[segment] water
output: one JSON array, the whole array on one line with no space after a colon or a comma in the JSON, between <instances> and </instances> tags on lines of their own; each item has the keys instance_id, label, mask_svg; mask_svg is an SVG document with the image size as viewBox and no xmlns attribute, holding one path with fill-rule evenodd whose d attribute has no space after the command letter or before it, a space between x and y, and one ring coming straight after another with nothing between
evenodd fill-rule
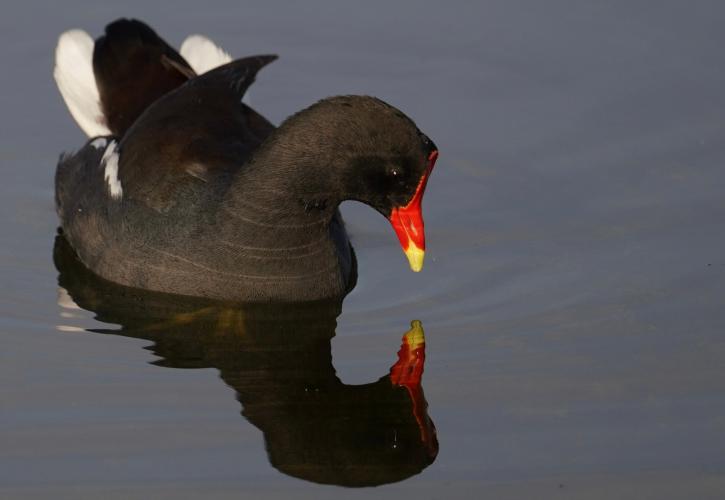
<instances>
[{"instance_id":1,"label":"water","mask_svg":"<svg viewBox=\"0 0 725 500\"><path fill-rule=\"evenodd\" d=\"M725 146L725 66L722 59L724 7L718 2L572 2L496 1L479 4L367 3L354 6L322 1L298 5L222 2L213 6L181 2L172 7L135 1L105 6L66 1L63 8L32 2L9 2L0 21L0 52L5 69L0 85L0 230L0 274L4 288L0 299L0 498L231 498L330 498L349 497L406 498L721 498L725 490L724 302L725 282ZM144 319L103 310L124 304L93 303L92 311L61 308L53 248L57 221L53 207L53 173L59 152L79 147L83 139L62 103L51 77L53 45L59 32L77 26L97 35L105 23L123 14L145 19L175 45L191 32L205 33L236 55L277 52L282 58L261 73L252 90L252 105L275 122L329 94L364 93L380 96L410 114L442 151L423 205L429 244L425 269L411 274L387 221L367 208L350 202L342 206L359 259L360 279L332 330L329 316L316 316L332 341L307 351L331 393L297 420L276 418L277 432L289 431L288 443L304 437L310 453L326 444L351 442L334 420L356 406L360 388L375 392L351 419L381 407L376 426L361 427L361 435L393 422L411 436L420 429L405 390L381 383L397 360L401 339L413 320L421 320L426 338L424 390L428 416L437 428L437 456L403 480L374 488L346 489L295 478L278 463L259 401L292 402L294 381L311 366L271 350L269 339L261 339L266 359L237 366L253 347L189 340L165 346L143 329ZM267 367L255 384L246 367ZM355 456L339 454L336 462L354 463Z\"/></svg>"}]
</instances>

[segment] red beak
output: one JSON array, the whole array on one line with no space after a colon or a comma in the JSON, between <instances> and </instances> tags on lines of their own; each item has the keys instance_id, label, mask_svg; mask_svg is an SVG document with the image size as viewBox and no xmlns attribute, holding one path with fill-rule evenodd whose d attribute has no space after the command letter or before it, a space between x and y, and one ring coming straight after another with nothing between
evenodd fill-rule
<instances>
[{"instance_id":1,"label":"red beak","mask_svg":"<svg viewBox=\"0 0 725 500\"><path fill-rule=\"evenodd\" d=\"M438 150L433 150L428 157L428 165L422 177L410 202L404 207L393 208L389 219L399 239L401 246L409 261L411 269L416 272L422 270L425 250L425 243L424 224L421 206L423 195L430 175L438 156Z\"/></svg>"}]
</instances>

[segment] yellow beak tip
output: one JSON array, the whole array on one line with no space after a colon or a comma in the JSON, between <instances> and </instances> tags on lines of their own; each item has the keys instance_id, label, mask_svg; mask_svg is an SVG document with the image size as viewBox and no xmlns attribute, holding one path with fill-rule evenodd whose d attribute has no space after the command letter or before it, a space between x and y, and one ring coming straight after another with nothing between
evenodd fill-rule
<instances>
[{"instance_id":1,"label":"yellow beak tip","mask_svg":"<svg viewBox=\"0 0 725 500\"><path fill-rule=\"evenodd\" d=\"M405 252L407 258L409 262L411 270L415 272L419 272L422 270L424 261L425 251L421 249L416 246L411 241L409 248Z\"/></svg>"}]
</instances>

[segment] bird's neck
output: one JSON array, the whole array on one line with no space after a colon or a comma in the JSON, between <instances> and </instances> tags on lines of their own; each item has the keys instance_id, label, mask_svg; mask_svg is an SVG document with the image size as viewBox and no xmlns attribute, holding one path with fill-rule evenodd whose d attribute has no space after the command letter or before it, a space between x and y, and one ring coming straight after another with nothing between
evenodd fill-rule
<instances>
[{"instance_id":1,"label":"bird's neck","mask_svg":"<svg viewBox=\"0 0 725 500\"><path fill-rule=\"evenodd\" d=\"M244 234L252 236L256 243L268 238L270 246L287 246L286 243L298 245L309 244L320 239L328 232L331 220L339 203L323 190L315 188L314 182L302 175L293 175L305 171L304 166L286 165L284 169L274 163L274 157L268 157L264 163L258 161L245 167L234 179L222 205L222 216L228 219L228 223L237 228L234 232L244 239ZM246 227L242 235L240 229L240 225ZM259 234L265 235L260 239Z\"/></svg>"},{"instance_id":2,"label":"bird's neck","mask_svg":"<svg viewBox=\"0 0 725 500\"><path fill-rule=\"evenodd\" d=\"M337 149L333 151L323 145L324 130L312 131L303 118L285 123L266 140L233 178L222 205L222 211L232 219L238 219L246 225L256 225L263 232L285 235L283 239L301 244L310 243L329 231L329 227L343 198L338 175L341 166L346 160Z\"/></svg>"},{"instance_id":3,"label":"bird's neck","mask_svg":"<svg viewBox=\"0 0 725 500\"><path fill-rule=\"evenodd\" d=\"M339 169L346 167L345 148L330 148L336 143L325 139L326 128L319 132L306 121L303 114L296 119L286 122L270 135L230 180L207 236L216 256L224 255L224 267L230 269L253 269L259 296L287 296L308 300L343 296L354 285L356 274L355 259L338 208L343 192Z\"/></svg>"}]
</instances>

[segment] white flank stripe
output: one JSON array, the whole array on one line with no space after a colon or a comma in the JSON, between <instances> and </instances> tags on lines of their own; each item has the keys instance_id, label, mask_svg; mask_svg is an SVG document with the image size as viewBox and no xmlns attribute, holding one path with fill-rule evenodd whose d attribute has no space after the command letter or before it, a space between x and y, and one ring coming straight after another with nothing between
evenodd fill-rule
<instances>
[{"instance_id":1,"label":"white flank stripe","mask_svg":"<svg viewBox=\"0 0 725 500\"><path fill-rule=\"evenodd\" d=\"M100 106L100 99L93 71L92 60L94 41L84 30L70 30L61 35L56 46L54 77L61 94L71 114L81 128L89 137L111 134L105 123L105 119Z\"/></svg>"},{"instance_id":2,"label":"white flank stripe","mask_svg":"<svg viewBox=\"0 0 725 500\"><path fill-rule=\"evenodd\" d=\"M113 199L119 200L122 198L123 192L122 186L120 181L118 178L118 166L119 156L115 146L117 146L116 141L111 140L104 153L100 164L104 169L104 179L107 182L110 194Z\"/></svg>"}]
</instances>

